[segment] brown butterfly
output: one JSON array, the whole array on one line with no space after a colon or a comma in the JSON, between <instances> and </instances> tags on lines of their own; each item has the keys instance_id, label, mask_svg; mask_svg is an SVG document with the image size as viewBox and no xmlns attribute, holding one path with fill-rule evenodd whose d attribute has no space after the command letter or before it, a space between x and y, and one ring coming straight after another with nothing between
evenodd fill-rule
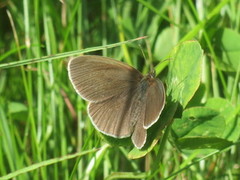
<instances>
[{"instance_id":1,"label":"brown butterfly","mask_svg":"<svg viewBox=\"0 0 240 180\"><path fill-rule=\"evenodd\" d=\"M131 137L133 143L139 150L143 147L146 141L147 135L147 129L157 121L165 104L165 90L162 82L154 77L154 73L149 73L148 75L144 76L137 70L130 66L124 63L107 57L86 55L75 58L70 61L68 65L69 78L78 94L84 99L90 102L88 106L88 113L95 128L104 134L117 138Z\"/></svg>"}]
</instances>

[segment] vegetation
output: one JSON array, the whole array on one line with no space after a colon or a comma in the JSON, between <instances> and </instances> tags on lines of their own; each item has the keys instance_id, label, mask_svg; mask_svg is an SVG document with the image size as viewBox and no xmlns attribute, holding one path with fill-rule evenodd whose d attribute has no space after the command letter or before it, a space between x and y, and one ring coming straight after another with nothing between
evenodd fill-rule
<instances>
[{"instance_id":1,"label":"vegetation","mask_svg":"<svg viewBox=\"0 0 240 180\"><path fill-rule=\"evenodd\" d=\"M197 0L174 1L142 0L105 0L97 1L77 0L59 1L37 0L33 1L3 0L0 4L0 129L0 180L5 179L126 179L240 179L239 135L240 119L239 115L240 109L239 77L240 73L240 33L240 0L205 1ZM157 123L149 129L147 144L142 150L136 149L128 139L117 139L106 137L95 130L87 114L87 103L76 94L68 78L67 61L71 58L82 53L102 55L126 62L145 74L149 71L149 62L153 62L157 76L165 83L167 101L164 109ZM145 60L141 48L146 56Z\"/></svg>"}]
</instances>

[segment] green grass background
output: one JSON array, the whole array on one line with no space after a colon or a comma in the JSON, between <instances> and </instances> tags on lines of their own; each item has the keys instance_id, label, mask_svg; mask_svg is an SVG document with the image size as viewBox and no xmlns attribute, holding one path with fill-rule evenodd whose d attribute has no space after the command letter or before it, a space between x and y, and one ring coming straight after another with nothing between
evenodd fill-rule
<instances>
[{"instance_id":1,"label":"green grass background","mask_svg":"<svg viewBox=\"0 0 240 180\"><path fill-rule=\"evenodd\" d=\"M236 179L240 179L239 122L240 99L239 95L240 49L240 4L239 0L196 1L186 0L182 1L172 0L163 1L155 0L99 0L93 1L83 0L53 1L45 0L1 0L0 5L0 179L86 179ZM68 59L80 53L97 54L111 57L126 62L146 74L150 67L145 61L139 46L140 43L146 55L151 50L154 65L160 79L165 83L169 82L169 74L175 74L169 68L168 63L173 63L170 55L176 45L188 40L197 40L203 50L201 83L190 102L185 105L174 110L170 108L172 104L168 102L165 113L174 116L174 123L165 130L162 137L152 148L151 152L136 159L129 158L140 153L134 150L132 145L124 146L108 145L99 133L93 128L86 111L86 103L75 93L69 80L66 67ZM148 35L149 48L143 40L118 44L113 44ZM194 54L190 51L185 51L183 58L185 63L190 62ZM200 120L212 120L200 127L199 121L187 124L190 120L196 118ZM230 135L221 134L225 126L231 127L229 131ZM208 130L210 134L205 139L199 136ZM181 64L180 57L177 62Z\"/></svg>"}]
</instances>

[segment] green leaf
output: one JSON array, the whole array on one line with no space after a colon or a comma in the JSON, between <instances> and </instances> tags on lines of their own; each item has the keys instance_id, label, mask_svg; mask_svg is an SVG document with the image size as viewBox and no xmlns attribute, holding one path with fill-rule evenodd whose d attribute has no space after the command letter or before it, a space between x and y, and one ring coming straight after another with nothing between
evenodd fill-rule
<instances>
[{"instance_id":1,"label":"green leaf","mask_svg":"<svg viewBox=\"0 0 240 180\"><path fill-rule=\"evenodd\" d=\"M240 48L240 34L236 31L226 28L218 30L214 37L215 43L213 44L216 44L216 54L218 57L219 58L218 67L226 71L237 71L237 70L239 66Z\"/></svg>"},{"instance_id":2,"label":"green leaf","mask_svg":"<svg viewBox=\"0 0 240 180\"><path fill-rule=\"evenodd\" d=\"M174 49L170 56L169 71L167 79L167 83L168 89L167 94L172 97L172 100L175 101L179 102L183 107L184 109L198 88L200 83L201 73L202 60L203 52L200 45L197 41L187 41L182 43Z\"/></svg>"},{"instance_id":3,"label":"green leaf","mask_svg":"<svg viewBox=\"0 0 240 180\"><path fill-rule=\"evenodd\" d=\"M181 118L175 120L172 126L172 131L176 141L176 145L181 149L186 149L190 150L197 149L222 149L232 145L232 141L235 141L239 138L240 134L238 127L240 126L237 116L238 110L228 101L224 99L220 98L212 98L207 101L205 107L197 107L186 109L183 113Z\"/></svg>"},{"instance_id":4,"label":"green leaf","mask_svg":"<svg viewBox=\"0 0 240 180\"><path fill-rule=\"evenodd\" d=\"M124 138L115 138L104 134L100 132L98 132L101 136L101 137L105 138L103 139L107 141L107 143L108 143L112 146L133 146L131 147L135 146L133 145L130 137Z\"/></svg>"},{"instance_id":5,"label":"green leaf","mask_svg":"<svg viewBox=\"0 0 240 180\"><path fill-rule=\"evenodd\" d=\"M173 131L178 138L184 137L201 136L221 137L225 129L225 121L223 117L218 113L218 111L209 108L203 107L193 107L195 108L190 108L184 111L181 119L175 119L173 124L172 127Z\"/></svg>"},{"instance_id":6,"label":"green leaf","mask_svg":"<svg viewBox=\"0 0 240 180\"><path fill-rule=\"evenodd\" d=\"M158 36L156 40L154 51L154 55L158 60L165 58L167 56L174 46L175 45L173 40L172 36L174 33L174 29L172 28L165 28Z\"/></svg>"},{"instance_id":7,"label":"green leaf","mask_svg":"<svg viewBox=\"0 0 240 180\"><path fill-rule=\"evenodd\" d=\"M219 112L221 116L225 119L226 125L225 130L223 133L222 137L227 139L228 140L232 141L236 141L239 139L240 135L239 126L240 128L240 120L238 116L237 117L238 111L228 100L220 98L212 98L208 100L205 106L213 109Z\"/></svg>"},{"instance_id":8,"label":"green leaf","mask_svg":"<svg viewBox=\"0 0 240 180\"><path fill-rule=\"evenodd\" d=\"M28 116L28 108L25 104L18 102L9 102L8 105L8 112L12 119L15 120L26 121Z\"/></svg>"},{"instance_id":9,"label":"green leaf","mask_svg":"<svg viewBox=\"0 0 240 180\"><path fill-rule=\"evenodd\" d=\"M9 113L18 113L23 111L27 111L27 106L25 104L17 102L10 102L8 105L8 106Z\"/></svg>"},{"instance_id":10,"label":"green leaf","mask_svg":"<svg viewBox=\"0 0 240 180\"><path fill-rule=\"evenodd\" d=\"M225 148L233 144L233 143L224 139L219 138L215 137L189 137L185 138L181 138L178 140L179 148L184 149L189 149L193 150L198 149L218 149L220 150Z\"/></svg>"},{"instance_id":11,"label":"green leaf","mask_svg":"<svg viewBox=\"0 0 240 180\"><path fill-rule=\"evenodd\" d=\"M135 146L128 154L128 158L131 159L137 159L143 157L148 153L154 148L158 141L158 138L157 138L152 141L150 146L146 146L148 147L143 149L137 149Z\"/></svg>"}]
</instances>

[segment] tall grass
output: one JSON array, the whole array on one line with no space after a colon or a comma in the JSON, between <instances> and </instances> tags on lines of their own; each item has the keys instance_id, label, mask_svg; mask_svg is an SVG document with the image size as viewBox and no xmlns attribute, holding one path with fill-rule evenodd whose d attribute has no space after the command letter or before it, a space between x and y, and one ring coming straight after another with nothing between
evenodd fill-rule
<instances>
[{"instance_id":1,"label":"tall grass","mask_svg":"<svg viewBox=\"0 0 240 180\"><path fill-rule=\"evenodd\" d=\"M239 60L240 48L239 44L240 4L239 0L205 1L176 1L112 0L92 1L82 0L72 1L25 0L21 1L13 0L0 2L0 102L0 179L87 179L228 179L239 179L240 175L239 142L239 134L235 129L240 127L239 118L240 103L239 90L239 75L240 69ZM143 73L147 73L149 67L144 58L138 44L143 45L143 51L148 52L143 40L117 44L113 44L144 36L148 36L155 69L160 79L167 83L170 70L168 64L175 60L169 56L177 44L190 40L198 40L204 52L201 79L201 84L189 103L184 107L179 107L171 112L169 116L174 116L173 122L184 117L184 109L203 106L214 109L226 107L230 107L226 113L221 115L220 120L210 125L218 127L218 122L229 122L231 118L235 119L232 129L233 134L222 137L221 141L208 141L209 148L203 147L193 148L194 142L188 139L192 144L184 147L177 131L177 124L168 127L150 152L138 159L130 159L129 152L133 149L133 145L118 146L112 140L108 142L95 130L90 121L86 111L87 103L76 94L69 80L66 67L68 59L78 54L84 53L108 56L123 61L133 66ZM213 98L221 98L220 104L209 100ZM225 147L215 146L217 142ZM172 107L168 100L168 108Z\"/></svg>"}]
</instances>

